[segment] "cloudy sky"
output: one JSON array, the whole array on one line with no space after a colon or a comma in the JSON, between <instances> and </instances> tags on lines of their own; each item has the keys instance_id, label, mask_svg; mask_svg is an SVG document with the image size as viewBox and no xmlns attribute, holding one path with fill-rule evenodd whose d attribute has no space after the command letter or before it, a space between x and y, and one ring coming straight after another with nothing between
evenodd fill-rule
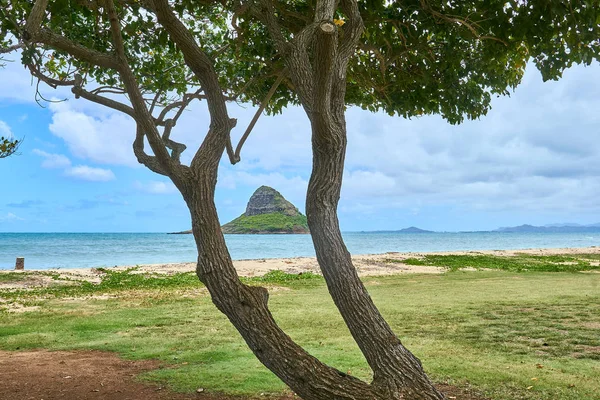
<instances>
[{"instance_id":1,"label":"cloudy sky","mask_svg":"<svg viewBox=\"0 0 600 400\"><path fill-rule=\"evenodd\" d=\"M438 117L423 117L410 120L354 109L347 111L349 144L340 211L341 227L347 231L400 229L409 226L441 231L485 230L528 223L539 225L564 222L600 223L600 66L572 68L560 82L543 82L535 69L530 67L520 87L509 97L496 98L488 116L453 127ZM167 179L140 167L131 151L134 127L130 118L59 91L44 90L45 95L68 100L39 107L35 102L32 81L18 63L10 63L0 71L0 136L25 137L19 156L0 160L0 232L163 232L189 229L189 215L181 196ZM222 224L242 214L250 194L262 184L274 187L302 210L311 163L309 124L301 109L289 108L282 115L260 119L242 153L243 162L231 167L224 159L220 170L216 200ZM209 123L204 105L199 103L181 119L172 137L193 149L200 143ZM235 134L238 138L255 111L252 107L231 106L231 115L239 119ZM194 150L188 150L182 159L189 161Z\"/></svg>"}]
</instances>

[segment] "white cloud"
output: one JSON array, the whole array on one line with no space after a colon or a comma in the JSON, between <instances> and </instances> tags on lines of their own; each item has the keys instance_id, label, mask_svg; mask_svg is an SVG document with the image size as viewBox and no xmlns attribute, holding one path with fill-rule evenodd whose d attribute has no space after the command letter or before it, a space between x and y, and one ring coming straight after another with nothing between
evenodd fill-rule
<instances>
[{"instance_id":1,"label":"white cloud","mask_svg":"<svg viewBox=\"0 0 600 400\"><path fill-rule=\"evenodd\" d=\"M393 192L396 186L396 181L392 178L378 171L371 171L358 170L349 172L344 175L343 187L343 195L354 198L372 197L375 193L378 197L387 193Z\"/></svg>"},{"instance_id":2,"label":"white cloud","mask_svg":"<svg viewBox=\"0 0 600 400\"><path fill-rule=\"evenodd\" d=\"M7 213L6 215L0 216L0 221L10 222L17 221L24 221L25 219L20 217L13 213Z\"/></svg>"},{"instance_id":3,"label":"white cloud","mask_svg":"<svg viewBox=\"0 0 600 400\"><path fill-rule=\"evenodd\" d=\"M6 138L12 138L12 132L9 126L5 122L0 120L0 136Z\"/></svg>"},{"instance_id":4,"label":"white cloud","mask_svg":"<svg viewBox=\"0 0 600 400\"><path fill-rule=\"evenodd\" d=\"M97 182L104 182L116 179L112 171L108 169L96 168L83 165L77 165L79 166L72 167L65 170L65 175L76 178L81 180Z\"/></svg>"},{"instance_id":5,"label":"white cloud","mask_svg":"<svg viewBox=\"0 0 600 400\"><path fill-rule=\"evenodd\" d=\"M132 145L135 134L135 125L131 118L120 113L99 109L88 104L79 104L80 100L70 100L72 101L51 104L49 109L53 112L52 121L49 127L50 131L56 136L64 140L70 151L74 156L101 164L114 165L137 166L139 165L133 154ZM87 107L83 111L80 107Z\"/></svg>"},{"instance_id":6,"label":"white cloud","mask_svg":"<svg viewBox=\"0 0 600 400\"><path fill-rule=\"evenodd\" d=\"M43 168L52 169L63 169L64 175L78 179L87 181L100 182L105 182L116 179L114 173L108 169L97 168L84 165L73 166L70 160L66 156L59 154L49 153L39 149L34 149L32 152L37 155L42 156L44 160L41 165Z\"/></svg>"},{"instance_id":7,"label":"white cloud","mask_svg":"<svg viewBox=\"0 0 600 400\"><path fill-rule=\"evenodd\" d=\"M600 203L594 201L600 194L600 165L596 162L600 156L600 113L600 84L594 78L600 70L596 65L591 68L578 67L565 73L565 80L542 83L541 78L533 69L527 73L523 85L510 97L495 99L488 115L476 121L468 121L459 126L451 126L439 117L430 116L408 120L350 109L348 113L348 154L346 160L347 171L342 199L346 207L363 204L368 197L371 204L410 208L416 204L440 205L445 204L491 210L505 209L537 211L542 210L584 210L593 207L600 213Z\"/></svg>"},{"instance_id":8,"label":"white cloud","mask_svg":"<svg viewBox=\"0 0 600 400\"><path fill-rule=\"evenodd\" d=\"M71 162L66 156L59 154L50 153L37 149L33 149L33 153L40 156L44 157L44 160L41 165L44 168L50 169L54 169L58 168L61 169L67 168L71 166Z\"/></svg>"},{"instance_id":9,"label":"white cloud","mask_svg":"<svg viewBox=\"0 0 600 400\"><path fill-rule=\"evenodd\" d=\"M134 188L140 191L145 193L156 194L168 194L177 192L176 188L171 182L157 181L151 181L144 183L135 180L134 184Z\"/></svg>"}]
</instances>

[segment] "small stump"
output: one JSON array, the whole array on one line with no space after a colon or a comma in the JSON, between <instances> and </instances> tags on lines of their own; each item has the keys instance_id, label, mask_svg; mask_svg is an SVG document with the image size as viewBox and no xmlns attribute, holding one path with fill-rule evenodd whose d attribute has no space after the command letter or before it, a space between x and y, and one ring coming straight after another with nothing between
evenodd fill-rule
<instances>
[{"instance_id":1,"label":"small stump","mask_svg":"<svg viewBox=\"0 0 600 400\"><path fill-rule=\"evenodd\" d=\"M24 257L17 257L16 259L15 270L24 270Z\"/></svg>"}]
</instances>

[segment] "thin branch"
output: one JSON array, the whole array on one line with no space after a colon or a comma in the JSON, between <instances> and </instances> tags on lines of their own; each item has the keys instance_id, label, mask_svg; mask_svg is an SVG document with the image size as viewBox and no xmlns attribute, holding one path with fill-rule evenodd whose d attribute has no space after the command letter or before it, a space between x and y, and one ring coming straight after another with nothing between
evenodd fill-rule
<instances>
[{"instance_id":1,"label":"thin branch","mask_svg":"<svg viewBox=\"0 0 600 400\"><path fill-rule=\"evenodd\" d=\"M173 118L166 121L162 137L162 139L165 144L171 151L171 157L176 163L180 163L180 157L182 153L187 149L186 145L182 143L176 142L170 139L171 130L175 126L176 122Z\"/></svg>"},{"instance_id":2,"label":"thin branch","mask_svg":"<svg viewBox=\"0 0 600 400\"><path fill-rule=\"evenodd\" d=\"M17 43L17 44L4 48L0 48L0 54L5 54L10 53L13 51L21 49L25 47L25 43Z\"/></svg>"},{"instance_id":3,"label":"thin branch","mask_svg":"<svg viewBox=\"0 0 600 400\"><path fill-rule=\"evenodd\" d=\"M497 41L503 44L508 47L508 44L504 41L498 38L489 36L482 36L477 32L479 27L477 23L469 22L468 19L469 18L465 19L455 16L446 15L435 10L428 4L427 0L421 0L420 2L422 7L426 10L430 12L433 16L444 21L457 24L466 27L473 35L476 39L481 40L492 40Z\"/></svg>"},{"instance_id":4,"label":"thin branch","mask_svg":"<svg viewBox=\"0 0 600 400\"><path fill-rule=\"evenodd\" d=\"M195 154L191 164L193 170L213 174L220 160L224 147L231 161L234 155L231 143L230 133L237 121L228 116L225 97L212 63L210 59L197 43L195 38L182 21L177 17L169 4L168 0L153 0L152 9L155 13L159 22L167 31L171 38L183 55L186 63L196 76L205 94L211 119L210 127L203 143Z\"/></svg>"},{"instance_id":5,"label":"thin branch","mask_svg":"<svg viewBox=\"0 0 600 400\"><path fill-rule=\"evenodd\" d=\"M259 6L250 8L251 12L261 20L265 25L267 29L275 47L279 53L284 54L289 50L289 44L282 33L282 29L277 19L274 6L272 0L258 0Z\"/></svg>"},{"instance_id":6,"label":"thin branch","mask_svg":"<svg viewBox=\"0 0 600 400\"><path fill-rule=\"evenodd\" d=\"M97 88L96 88L91 91L91 93L96 94L106 93L117 94L126 94L126 91L123 89L118 87L106 86L101 86Z\"/></svg>"},{"instance_id":7,"label":"thin branch","mask_svg":"<svg viewBox=\"0 0 600 400\"><path fill-rule=\"evenodd\" d=\"M138 134L146 135L157 160L160 165L162 170L171 174L175 172L174 165L166 147L162 140L155 124L153 116L149 113L134 74L129 66L125 52L120 23L113 0L105 0L105 8L109 19L112 37L117 56L117 68L128 94L134 110L138 127ZM136 136L136 142L140 141ZM143 136L141 142L143 147Z\"/></svg>"},{"instance_id":8,"label":"thin branch","mask_svg":"<svg viewBox=\"0 0 600 400\"><path fill-rule=\"evenodd\" d=\"M136 113L133 108L123 103L116 101L112 99L101 96L88 91L79 86L74 86L71 90L76 99L80 97L93 102L121 112L130 116L135 120L137 119Z\"/></svg>"},{"instance_id":9,"label":"thin branch","mask_svg":"<svg viewBox=\"0 0 600 400\"><path fill-rule=\"evenodd\" d=\"M162 175L169 176L168 172L160 163L155 156L151 156L146 153L144 149L144 139L145 135L143 130L138 123L136 131L136 137L133 143L133 150L138 162L144 165L149 169L154 172Z\"/></svg>"},{"instance_id":10,"label":"thin branch","mask_svg":"<svg viewBox=\"0 0 600 400\"><path fill-rule=\"evenodd\" d=\"M179 107L181 110L189 105L190 102L195 99L206 99L206 96L201 94L201 89L200 89L194 93L190 93L184 94L182 100L170 104L164 107L157 119L159 121L164 121L168 113Z\"/></svg>"},{"instance_id":11,"label":"thin branch","mask_svg":"<svg viewBox=\"0 0 600 400\"><path fill-rule=\"evenodd\" d=\"M71 86L75 85L76 81L74 80L58 80L50 77L44 74L33 64L28 64L27 66L33 76L44 82L50 86L55 89L59 86Z\"/></svg>"},{"instance_id":12,"label":"thin branch","mask_svg":"<svg viewBox=\"0 0 600 400\"><path fill-rule=\"evenodd\" d=\"M233 164L235 164L241 160L241 155L240 157L241 150L245 142L252 131L256 123L261 115L284 78L284 73L282 72L278 77L276 81L273 85L257 111L240 140L235 150L234 156L234 160Z\"/></svg>"},{"instance_id":13,"label":"thin branch","mask_svg":"<svg viewBox=\"0 0 600 400\"><path fill-rule=\"evenodd\" d=\"M158 104L158 101L162 93L161 91L158 91L155 95L150 106L149 112L151 113L149 114L153 114L155 106Z\"/></svg>"}]
</instances>

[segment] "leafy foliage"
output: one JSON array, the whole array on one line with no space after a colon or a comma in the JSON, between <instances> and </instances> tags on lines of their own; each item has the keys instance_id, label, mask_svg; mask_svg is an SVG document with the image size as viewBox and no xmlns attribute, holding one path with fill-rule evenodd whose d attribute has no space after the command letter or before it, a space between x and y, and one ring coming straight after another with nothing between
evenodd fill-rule
<instances>
[{"instance_id":1,"label":"leafy foliage","mask_svg":"<svg viewBox=\"0 0 600 400\"><path fill-rule=\"evenodd\" d=\"M404 1L360 0L358 4L365 27L362 39L347 72L346 102L373 111L379 110L407 117L438 113L452 123L486 114L492 96L506 94L519 83L528 62L533 61L545 79L558 79L564 69L575 63L589 64L598 59L600 52L600 2L596 0L575 2L531 0L527 1L481 0L412 0ZM224 91L242 102L260 103L284 67L284 58L276 51L266 26L237 2L187 1L176 2L173 6L178 16L212 60ZM163 100L199 84L179 50L154 15L145 8L143 1L117 2L128 59L142 88L147 92L163 92ZM92 50L114 53L108 22L98 4L68 0L51 1L44 27ZM42 71L60 80L71 78L76 71L83 72L85 79L104 85L123 86L115 70L93 66L63 51L32 45L23 49L22 58L24 64L34 63ZM283 39L291 39L312 22L315 2L275 1L275 17L281 28ZM7 47L16 43L31 7L31 0L18 0L0 8L0 46ZM289 83L278 88L266 110L280 113L286 105L299 103L294 87ZM337 14L338 22L347 18L340 9ZM342 39L346 25L340 23L338 29Z\"/></svg>"},{"instance_id":2,"label":"leafy foliage","mask_svg":"<svg viewBox=\"0 0 600 400\"><path fill-rule=\"evenodd\" d=\"M18 140L12 140L8 138L2 137L0 137L0 158L5 158L10 156L16 153L22 141Z\"/></svg>"}]
</instances>

